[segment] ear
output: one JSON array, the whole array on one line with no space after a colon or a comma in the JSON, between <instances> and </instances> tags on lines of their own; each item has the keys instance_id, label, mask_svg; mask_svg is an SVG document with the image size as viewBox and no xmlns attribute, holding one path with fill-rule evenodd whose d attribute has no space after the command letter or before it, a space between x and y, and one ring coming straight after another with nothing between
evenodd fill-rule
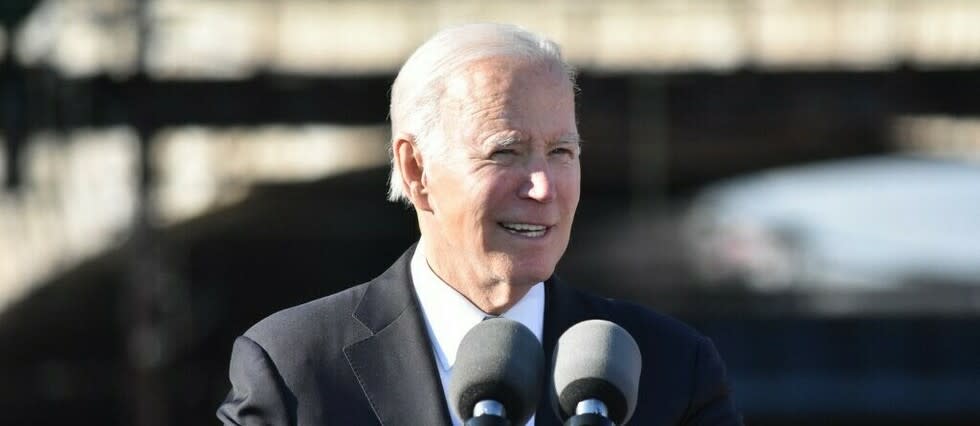
<instances>
[{"instance_id":1,"label":"ear","mask_svg":"<svg viewBox=\"0 0 980 426\"><path fill-rule=\"evenodd\" d=\"M431 210L428 199L427 180L425 176L424 161L422 154L416 145L414 135L408 134L399 134L393 141L393 154L395 161L398 165L402 188L412 203L416 210L427 211Z\"/></svg>"}]
</instances>

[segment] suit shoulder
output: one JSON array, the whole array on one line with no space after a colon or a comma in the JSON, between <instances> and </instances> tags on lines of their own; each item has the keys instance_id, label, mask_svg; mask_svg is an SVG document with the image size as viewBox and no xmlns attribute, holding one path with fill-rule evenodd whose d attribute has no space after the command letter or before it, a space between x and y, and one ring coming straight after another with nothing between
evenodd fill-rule
<instances>
[{"instance_id":1,"label":"suit shoulder","mask_svg":"<svg viewBox=\"0 0 980 426\"><path fill-rule=\"evenodd\" d=\"M368 282L324 297L278 311L261 320L247 330L244 335L268 350L279 347L296 348L311 344L321 344L324 338L342 339L355 332L352 328L352 313L359 299L364 293Z\"/></svg>"},{"instance_id":2,"label":"suit shoulder","mask_svg":"<svg viewBox=\"0 0 980 426\"><path fill-rule=\"evenodd\" d=\"M644 335L653 336L661 340L665 338L670 339L676 339L691 344L695 344L704 339L703 335L690 325L680 320L647 307L633 302L611 299L605 299L610 318L628 330L633 336Z\"/></svg>"}]
</instances>

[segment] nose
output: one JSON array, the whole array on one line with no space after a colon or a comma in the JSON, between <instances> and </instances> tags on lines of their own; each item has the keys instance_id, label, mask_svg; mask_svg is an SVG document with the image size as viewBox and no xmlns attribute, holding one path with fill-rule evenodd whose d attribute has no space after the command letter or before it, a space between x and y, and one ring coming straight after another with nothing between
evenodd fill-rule
<instances>
[{"instance_id":1,"label":"nose","mask_svg":"<svg viewBox=\"0 0 980 426\"><path fill-rule=\"evenodd\" d=\"M530 168L527 180L524 184L521 193L522 197L537 201L537 202L546 203L551 201L555 198L556 192L554 184L554 180L546 162L538 167Z\"/></svg>"}]
</instances>

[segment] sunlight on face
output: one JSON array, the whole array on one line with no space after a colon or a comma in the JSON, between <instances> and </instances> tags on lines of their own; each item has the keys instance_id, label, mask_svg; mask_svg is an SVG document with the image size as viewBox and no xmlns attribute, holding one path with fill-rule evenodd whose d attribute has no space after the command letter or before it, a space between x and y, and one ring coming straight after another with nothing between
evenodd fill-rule
<instances>
[{"instance_id":1,"label":"sunlight on face","mask_svg":"<svg viewBox=\"0 0 980 426\"><path fill-rule=\"evenodd\" d=\"M425 173L431 210L426 217L431 226L423 226L430 266L450 284L484 286L502 284L526 288L549 277L567 246L579 195L580 173L578 135L575 120L573 88L563 71L556 66L510 58L491 58L472 64L463 75L450 81L442 105L443 137L448 149L446 157L429 163Z\"/></svg>"}]
</instances>

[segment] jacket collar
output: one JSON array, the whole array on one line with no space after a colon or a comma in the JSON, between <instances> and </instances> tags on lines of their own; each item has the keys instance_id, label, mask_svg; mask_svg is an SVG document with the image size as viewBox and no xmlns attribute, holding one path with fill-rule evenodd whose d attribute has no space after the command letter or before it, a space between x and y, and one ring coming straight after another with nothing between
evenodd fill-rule
<instances>
[{"instance_id":1,"label":"jacket collar","mask_svg":"<svg viewBox=\"0 0 980 426\"><path fill-rule=\"evenodd\" d=\"M451 426L449 415L425 326L412 287L409 262L416 246L413 246L382 275L370 282L353 312L353 319L368 329L371 336L343 348L347 360L381 424L402 424L406 423L445 426Z\"/></svg>"},{"instance_id":2,"label":"jacket collar","mask_svg":"<svg viewBox=\"0 0 980 426\"><path fill-rule=\"evenodd\" d=\"M407 423L440 426L451 426L451 421L430 342L411 280L410 260L417 246L413 245L383 274L369 283L353 313L353 318L369 330L371 335L344 348L345 355L382 425ZM564 331L581 321L589 319L607 319L604 310L595 303L596 299L566 285L555 275L545 282L545 305L543 334L542 338L548 375L550 379L555 344ZM562 424L552 408L550 380L546 380L546 386L536 412L536 426L558 426Z\"/></svg>"}]
</instances>

